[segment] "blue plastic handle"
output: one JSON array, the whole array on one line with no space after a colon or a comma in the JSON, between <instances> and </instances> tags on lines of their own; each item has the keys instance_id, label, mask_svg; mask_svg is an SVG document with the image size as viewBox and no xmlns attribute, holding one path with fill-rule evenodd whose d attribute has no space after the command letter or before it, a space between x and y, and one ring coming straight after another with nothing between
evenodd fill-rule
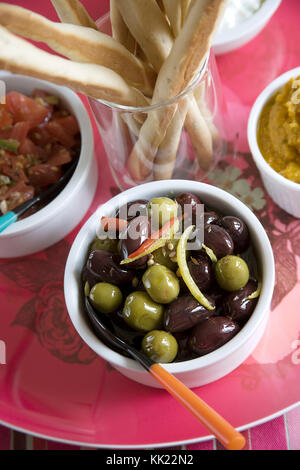
<instances>
[{"instance_id":1,"label":"blue plastic handle","mask_svg":"<svg viewBox=\"0 0 300 470\"><path fill-rule=\"evenodd\" d=\"M8 212L0 217L0 232L1 232L13 223L17 221L18 217L17 214L11 211L12 212Z\"/></svg>"}]
</instances>

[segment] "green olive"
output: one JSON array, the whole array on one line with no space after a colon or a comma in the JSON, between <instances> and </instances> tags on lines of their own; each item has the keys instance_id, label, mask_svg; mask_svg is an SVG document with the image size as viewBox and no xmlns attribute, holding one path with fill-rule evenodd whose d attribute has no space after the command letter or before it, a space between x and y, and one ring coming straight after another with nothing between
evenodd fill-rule
<instances>
[{"instance_id":1,"label":"green olive","mask_svg":"<svg viewBox=\"0 0 300 470\"><path fill-rule=\"evenodd\" d=\"M172 261L173 257L169 257L173 254L174 257L176 257L176 252L174 248L172 251L166 247L163 247L156 250L152 253L154 262L161 265L165 266L173 271L176 271L177 267L177 266L176 262Z\"/></svg>"},{"instance_id":2,"label":"green olive","mask_svg":"<svg viewBox=\"0 0 300 470\"><path fill-rule=\"evenodd\" d=\"M248 267L246 263L241 257L229 255L222 258L217 262L215 270L216 277L217 281L221 288L227 291L234 291L243 288L247 283L249 279L249 271Z\"/></svg>"},{"instance_id":3,"label":"green olive","mask_svg":"<svg viewBox=\"0 0 300 470\"><path fill-rule=\"evenodd\" d=\"M87 298L89 296L90 292L90 287L88 282L86 280L84 287L84 294Z\"/></svg>"},{"instance_id":4,"label":"green olive","mask_svg":"<svg viewBox=\"0 0 300 470\"><path fill-rule=\"evenodd\" d=\"M159 303L166 304L171 302L176 299L179 294L180 290L180 285L179 280L174 272L169 269L165 266L161 265L153 265L146 270L142 278L143 284L146 290L149 295L154 301Z\"/></svg>"},{"instance_id":5,"label":"green olive","mask_svg":"<svg viewBox=\"0 0 300 470\"><path fill-rule=\"evenodd\" d=\"M146 292L141 291L137 291L128 295L125 302L122 315L124 320L128 325L134 329L139 331L143 331L147 332L153 329L160 328L162 325L164 307L160 305L152 300Z\"/></svg>"},{"instance_id":6,"label":"green olive","mask_svg":"<svg viewBox=\"0 0 300 470\"><path fill-rule=\"evenodd\" d=\"M178 343L173 335L165 331L157 330L153 330L146 334L142 341L142 351L151 359L155 362L165 363L169 363L173 361L177 355L178 349Z\"/></svg>"},{"instance_id":7,"label":"green olive","mask_svg":"<svg viewBox=\"0 0 300 470\"><path fill-rule=\"evenodd\" d=\"M106 314L111 313L118 309L122 303L123 296L121 290L116 286L105 282L101 282L94 285L89 294L90 301L95 308L99 311Z\"/></svg>"},{"instance_id":8,"label":"green olive","mask_svg":"<svg viewBox=\"0 0 300 470\"><path fill-rule=\"evenodd\" d=\"M107 251L114 252L114 253L118 251L118 240L116 239L104 238L106 239L95 238L91 244L89 249L90 251L101 250Z\"/></svg>"},{"instance_id":9,"label":"green olive","mask_svg":"<svg viewBox=\"0 0 300 470\"><path fill-rule=\"evenodd\" d=\"M177 216L178 212L178 207L177 202L169 198L165 197L157 197L159 198L154 198L148 203L147 208L147 213L151 218L154 226L159 225L160 228L171 219Z\"/></svg>"}]
</instances>

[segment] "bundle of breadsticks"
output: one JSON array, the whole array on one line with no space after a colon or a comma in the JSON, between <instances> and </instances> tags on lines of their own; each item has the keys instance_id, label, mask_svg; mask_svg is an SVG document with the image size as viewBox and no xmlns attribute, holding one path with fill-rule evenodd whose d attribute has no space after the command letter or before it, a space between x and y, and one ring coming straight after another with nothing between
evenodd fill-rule
<instances>
[{"instance_id":1,"label":"bundle of breadsticks","mask_svg":"<svg viewBox=\"0 0 300 470\"><path fill-rule=\"evenodd\" d=\"M195 92L186 93L180 100L172 100L191 84L204 66L217 27L227 0L110 0L110 15L112 30L112 37L100 31L79 0L51 0L61 22L54 22L24 8L0 2L0 68L50 81L54 83L67 86L90 97L112 103L138 108L156 105L149 113L124 114L124 119L136 138L127 160L127 167L134 181L143 181L151 175L156 179L172 178L182 131L186 131L197 155L200 167L205 170L211 162L216 129L205 117L208 112L200 85ZM48 53L22 38L44 43L59 55ZM158 106L167 102L171 104Z\"/></svg>"}]
</instances>

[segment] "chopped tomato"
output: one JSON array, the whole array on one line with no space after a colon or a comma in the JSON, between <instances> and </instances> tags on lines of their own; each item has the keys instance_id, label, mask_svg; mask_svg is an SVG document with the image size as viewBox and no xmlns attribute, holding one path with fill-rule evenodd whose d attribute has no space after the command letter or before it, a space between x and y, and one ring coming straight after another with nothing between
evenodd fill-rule
<instances>
[{"instance_id":1,"label":"chopped tomato","mask_svg":"<svg viewBox=\"0 0 300 470\"><path fill-rule=\"evenodd\" d=\"M25 138L24 142L20 145L19 150L20 153L26 155L32 155L39 156L40 154L40 150L29 138Z\"/></svg>"},{"instance_id":2,"label":"chopped tomato","mask_svg":"<svg viewBox=\"0 0 300 470\"><path fill-rule=\"evenodd\" d=\"M7 208L9 211L14 209L14 208L30 199L34 197L34 188L26 184L24 180L20 180L15 184L11 186L6 187L6 192L1 193L0 200L6 200L8 204Z\"/></svg>"},{"instance_id":3,"label":"chopped tomato","mask_svg":"<svg viewBox=\"0 0 300 470\"><path fill-rule=\"evenodd\" d=\"M15 122L25 121L29 123L30 128L35 127L43 122L50 117L49 109L32 99L18 92L12 91L6 95L6 102L8 111L11 113Z\"/></svg>"},{"instance_id":4,"label":"chopped tomato","mask_svg":"<svg viewBox=\"0 0 300 470\"><path fill-rule=\"evenodd\" d=\"M11 132L12 128L11 126L7 127L7 128L5 127L4 129L0 130L0 140L6 140L10 139Z\"/></svg>"},{"instance_id":5,"label":"chopped tomato","mask_svg":"<svg viewBox=\"0 0 300 470\"><path fill-rule=\"evenodd\" d=\"M80 132L79 126L77 121L75 117L73 115L69 115L69 116L58 118L57 121L60 125L64 127L65 131L72 136L74 136L78 133Z\"/></svg>"},{"instance_id":6,"label":"chopped tomato","mask_svg":"<svg viewBox=\"0 0 300 470\"><path fill-rule=\"evenodd\" d=\"M30 139L37 145L42 146L44 146L55 141L55 139L43 124L30 130L29 135Z\"/></svg>"},{"instance_id":7,"label":"chopped tomato","mask_svg":"<svg viewBox=\"0 0 300 470\"><path fill-rule=\"evenodd\" d=\"M59 147L57 146L48 160L47 163L54 166L60 166L65 164L71 162L72 158L69 150L68 150L63 147Z\"/></svg>"},{"instance_id":8,"label":"chopped tomato","mask_svg":"<svg viewBox=\"0 0 300 470\"><path fill-rule=\"evenodd\" d=\"M75 135L79 133L79 127L77 121L74 116L67 116L51 120L46 127L52 136L56 138L58 142L65 146L69 148L75 145L76 141L74 138Z\"/></svg>"},{"instance_id":9,"label":"chopped tomato","mask_svg":"<svg viewBox=\"0 0 300 470\"><path fill-rule=\"evenodd\" d=\"M21 145L24 142L27 136L30 127L28 122L17 122L17 123L8 127L6 127L2 130L0 130L0 140L6 140L10 139L18 141Z\"/></svg>"},{"instance_id":10,"label":"chopped tomato","mask_svg":"<svg viewBox=\"0 0 300 470\"><path fill-rule=\"evenodd\" d=\"M69 134L67 134L65 130L61 124L56 121L52 121L48 123L47 128L47 129L56 140L63 145L68 148L71 148L75 143L75 141L73 137Z\"/></svg>"},{"instance_id":11,"label":"chopped tomato","mask_svg":"<svg viewBox=\"0 0 300 470\"><path fill-rule=\"evenodd\" d=\"M60 99L46 91L37 89L28 97L18 92L13 91L7 94L5 105L0 104L0 173L3 177L0 187L0 202L3 201L2 210L11 210L23 202L31 198L45 188L54 184L60 179L63 173L63 166L80 154L81 139L79 126L76 119L68 110L64 108ZM38 210L37 206L34 211Z\"/></svg>"},{"instance_id":12,"label":"chopped tomato","mask_svg":"<svg viewBox=\"0 0 300 470\"><path fill-rule=\"evenodd\" d=\"M20 144L23 144L27 136L30 126L28 122L17 122L13 127L11 130L9 138L17 140Z\"/></svg>"},{"instance_id":13,"label":"chopped tomato","mask_svg":"<svg viewBox=\"0 0 300 470\"><path fill-rule=\"evenodd\" d=\"M34 186L41 187L45 187L54 184L59 180L62 175L61 167L53 166L49 164L41 164L30 168L28 172L28 178L30 183Z\"/></svg>"},{"instance_id":14,"label":"chopped tomato","mask_svg":"<svg viewBox=\"0 0 300 470\"><path fill-rule=\"evenodd\" d=\"M13 121L12 117L10 115L7 110L5 105L1 104L0 105L0 130L2 130L4 126L5 127L12 125Z\"/></svg>"}]
</instances>

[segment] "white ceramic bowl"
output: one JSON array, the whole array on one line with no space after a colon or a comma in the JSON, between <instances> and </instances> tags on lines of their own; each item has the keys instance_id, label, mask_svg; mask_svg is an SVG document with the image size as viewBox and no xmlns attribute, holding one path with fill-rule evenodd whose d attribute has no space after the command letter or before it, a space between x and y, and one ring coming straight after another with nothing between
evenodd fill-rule
<instances>
[{"instance_id":1,"label":"white ceramic bowl","mask_svg":"<svg viewBox=\"0 0 300 470\"><path fill-rule=\"evenodd\" d=\"M249 227L253 245L260 261L260 267L262 274L262 291L256 307L250 319L241 331L229 342L215 351L202 357L178 363L164 364L165 368L190 387L196 387L216 380L230 372L242 363L252 352L263 334L267 321L274 284L274 262L272 249L268 238L264 229L252 211L237 199L228 193L213 186L197 182L181 180L168 180L166 181L152 182L132 188L115 197L100 207L89 219L78 234L71 248L65 269L64 288L66 304L71 319L75 328L81 337L95 352L123 374L131 379L149 386L160 388L156 381L136 362L113 351L102 343L92 331L82 304L81 271L85 263L89 244L95 236L101 217L113 214L118 207L126 202L141 199L150 199L154 197L165 195L175 195L182 192L191 192L199 196L203 202L225 214L231 214L242 218Z\"/></svg>"},{"instance_id":2,"label":"white ceramic bowl","mask_svg":"<svg viewBox=\"0 0 300 470\"><path fill-rule=\"evenodd\" d=\"M94 140L92 126L87 112L82 102L76 93L67 88L54 85L48 82L20 75L15 75L8 72L0 71L0 81L5 82L6 92L17 91L29 95L36 88L49 91L51 95L55 95L59 97L66 108L77 118L80 128L82 143L78 164L72 177L66 186L53 201L34 214L13 224L0 234L0 258L14 257L28 255L46 248L62 239L76 227L87 211L93 199L97 183L97 166L94 156Z\"/></svg>"},{"instance_id":3,"label":"white ceramic bowl","mask_svg":"<svg viewBox=\"0 0 300 470\"><path fill-rule=\"evenodd\" d=\"M281 0L265 0L265 1L257 12L243 22L231 29L221 30L218 32L213 42L213 49L216 55L218 55L230 52L246 44L261 32L278 8L280 6Z\"/></svg>"},{"instance_id":4,"label":"white ceramic bowl","mask_svg":"<svg viewBox=\"0 0 300 470\"><path fill-rule=\"evenodd\" d=\"M253 158L260 173L266 189L273 200L284 210L295 217L300 218L300 184L291 181L276 172L266 161L261 154L257 141L257 129L260 116L262 110L267 101L284 85L292 78L300 77L300 67L299 67L285 73L269 84L265 90L260 94L253 106L249 117L248 126L248 141Z\"/></svg>"}]
</instances>

